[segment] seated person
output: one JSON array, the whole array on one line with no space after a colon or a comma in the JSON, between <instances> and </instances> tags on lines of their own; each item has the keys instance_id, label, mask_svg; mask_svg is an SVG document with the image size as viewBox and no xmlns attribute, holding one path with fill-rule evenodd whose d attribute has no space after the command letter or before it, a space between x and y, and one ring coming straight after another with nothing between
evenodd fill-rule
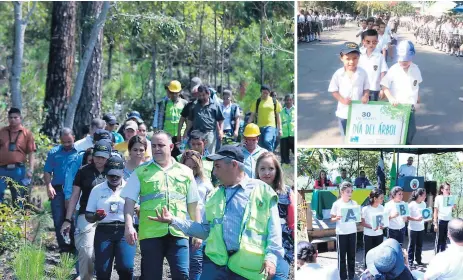
<instances>
[{"instance_id":1,"label":"seated person","mask_svg":"<svg viewBox=\"0 0 463 280\"><path fill-rule=\"evenodd\" d=\"M357 188L365 188L366 186L370 186L371 184L367 178L366 179L366 175L364 171L360 171L360 176L355 179L354 184Z\"/></svg>"},{"instance_id":2,"label":"seated person","mask_svg":"<svg viewBox=\"0 0 463 280\"><path fill-rule=\"evenodd\" d=\"M337 185L337 186L341 184L341 183L345 181L350 182L351 182L351 179L347 177L347 173L346 169L341 169L341 176L337 176L335 181L335 185Z\"/></svg>"},{"instance_id":3,"label":"seated person","mask_svg":"<svg viewBox=\"0 0 463 280\"><path fill-rule=\"evenodd\" d=\"M326 172L323 170L321 170L319 174L319 178L315 181L314 189L326 189L327 186L333 186L332 182L326 177Z\"/></svg>"},{"instance_id":4,"label":"seated person","mask_svg":"<svg viewBox=\"0 0 463 280\"><path fill-rule=\"evenodd\" d=\"M307 241L300 241L297 246L297 262L298 270L296 273L296 279L300 279L302 280L306 279L329 280L336 280L340 279L338 270L335 266L333 267L329 266L321 265L317 263L318 252L315 248L314 245Z\"/></svg>"}]
</instances>

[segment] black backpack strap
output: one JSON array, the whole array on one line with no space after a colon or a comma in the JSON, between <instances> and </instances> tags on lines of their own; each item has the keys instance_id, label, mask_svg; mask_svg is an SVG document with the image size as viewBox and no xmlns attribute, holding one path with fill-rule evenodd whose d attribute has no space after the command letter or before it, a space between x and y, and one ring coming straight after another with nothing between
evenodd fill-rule
<instances>
[{"instance_id":1,"label":"black backpack strap","mask_svg":"<svg viewBox=\"0 0 463 280\"><path fill-rule=\"evenodd\" d=\"M276 111L277 107L277 101L275 97L273 97L274 112L275 122L275 128L277 128L277 111L276 113L277 109Z\"/></svg>"},{"instance_id":2,"label":"black backpack strap","mask_svg":"<svg viewBox=\"0 0 463 280\"><path fill-rule=\"evenodd\" d=\"M256 107L255 120L256 125L257 123L258 113L259 107L261 100L261 98L259 97L256 102Z\"/></svg>"}]
</instances>

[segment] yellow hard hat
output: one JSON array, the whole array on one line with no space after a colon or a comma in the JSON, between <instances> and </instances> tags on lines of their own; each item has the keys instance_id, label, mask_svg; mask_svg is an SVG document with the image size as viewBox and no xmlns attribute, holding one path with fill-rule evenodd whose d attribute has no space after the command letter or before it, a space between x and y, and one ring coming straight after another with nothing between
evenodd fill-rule
<instances>
[{"instance_id":1,"label":"yellow hard hat","mask_svg":"<svg viewBox=\"0 0 463 280\"><path fill-rule=\"evenodd\" d=\"M181 89L181 84L180 82L176 80L173 80L169 83L168 88L170 92L172 92L176 93L180 92L182 88Z\"/></svg>"},{"instance_id":2,"label":"yellow hard hat","mask_svg":"<svg viewBox=\"0 0 463 280\"><path fill-rule=\"evenodd\" d=\"M243 132L244 137L256 137L260 135L260 131L259 127L255 124L254 123L251 123L247 124L244 130L244 134Z\"/></svg>"}]
</instances>

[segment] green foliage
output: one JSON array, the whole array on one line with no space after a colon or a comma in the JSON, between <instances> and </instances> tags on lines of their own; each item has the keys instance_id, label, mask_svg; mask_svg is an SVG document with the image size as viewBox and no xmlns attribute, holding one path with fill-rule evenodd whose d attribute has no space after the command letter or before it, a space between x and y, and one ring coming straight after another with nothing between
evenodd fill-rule
<instances>
[{"instance_id":1,"label":"green foliage","mask_svg":"<svg viewBox=\"0 0 463 280\"><path fill-rule=\"evenodd\" d=\"M13 208L6 204L0 204L0 233L1 231L0 240L0 254L5 251L15 251L20 245L21 241L24 237L24 233L23 226L24 222L30 219L19 209Z\"/></svg>"},{"instance_id":2,"label":"green foliage","mask_svg":"<svg viewBox=\"0 0 463 280\"><path fill-rule=\"evenodd\" d=\"M42 248L27 244L19 248L19 249L15 255L12 265L15 275L18 280L45 280L45 252Z\"/></svg>"},{"instance_id":3,"label":"green foliage","mask_svg":"<svg viewBox=\"0 0 463 280\"><path fill-rule=\"evenodd\" d=\"M73 269L76 262L76 258L72 255L68 253L63 253L65 254L61 254L60 262L55 266L52 269L52 275L53 275L52 279L59 280L68 280L72 279L72 277L71 273Z\"/></svg>"}]
</instances>

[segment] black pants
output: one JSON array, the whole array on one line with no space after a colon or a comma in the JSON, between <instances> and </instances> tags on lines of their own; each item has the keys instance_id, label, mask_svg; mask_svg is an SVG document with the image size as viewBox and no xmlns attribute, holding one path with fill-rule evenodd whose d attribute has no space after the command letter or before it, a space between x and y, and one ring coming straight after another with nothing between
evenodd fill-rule
<instances>
[{"instance_id":1,"label":"black pants","mask_svg":"<svg viewBox=\"0 0 463 280\"><path fill-rule=\"evenodd\" d=\"M442 252L446 250L447 241L448 229L448 225L449 221L439 220L438 223L438 231L436 235L435 248L435 254Z\"/></svg>"},{"instance_id":2,"label":"black pants","mask_svg":"<svg viewBox=\"0 0 463 280\"><path fill-rule=\"evenodd\" d=\"M383 235L376 236L372 236L364 235L364 240L365 252L364 265L366 270L366 256L368 252L368 251L376 247L382 243L384 238Z\"/></svg>"},{"instance_id":3,"label":"black pants","mask_svg":"<svg viewBox=\"0 0 463 280\"><path fill-rule=\"evenodd\" d=\"M408 256L409 264L412 265L414 260L418 263L420 263L422 259L421 257L422 255L422 248L424 236L424 230L420 231L417 231L409 230L409 239L408 252Z\"/></svg>"},{"instance_id":4,"label":"black pants","mask_svg":"<svg viewBox=\"0 0 463 280\"><path fill-rule=\"evenodd\" d=\"M337 235L337 240L338 264L338 268L340 272L340 279L342 280L353 279L355 275L355 266L356 244L356 232L351 234L343 235ZM346 266L346 260L347 262L347 269Z\"/></svg>"},{"instance_id":5,"label":"black pants","mask_svg":"<svg viewBox=\"0 0 463 280\"><path fill-rule=\"evenodd\" d=\"M172 141L174 144L174 146L171 152L171 156L175 158L176 160L177 158L177 156L181 154L180 150L178 148L176 144L175 146L175 143L177 143L179 138L181 137L174 136L172 137Z\"/></svg>"},{"instance_id":6,"label":"black pants","mask_svg":"<svg viewBox=\"0 0 463 280\"><path fill-rule=\"evenodd\" d=\"M402 247L404 241L405 231L405 227L401 228L403 229L398 230L392 229L388 229L388 238L392 238L398 241Z\"/></svg>"},{"instance_id":7,"label":"black pants","mask_svg":"<svg viewBox=\"0 0 463 280\"><path fill-rule=\"evenodd\" d=\"M290 137L281 138L280 141L281 158L281 162L282 164L287 163L285 164L290 164L290 152L291 150L294 154L294 136L288 136Z\"/></svg>"}]
</instances>

